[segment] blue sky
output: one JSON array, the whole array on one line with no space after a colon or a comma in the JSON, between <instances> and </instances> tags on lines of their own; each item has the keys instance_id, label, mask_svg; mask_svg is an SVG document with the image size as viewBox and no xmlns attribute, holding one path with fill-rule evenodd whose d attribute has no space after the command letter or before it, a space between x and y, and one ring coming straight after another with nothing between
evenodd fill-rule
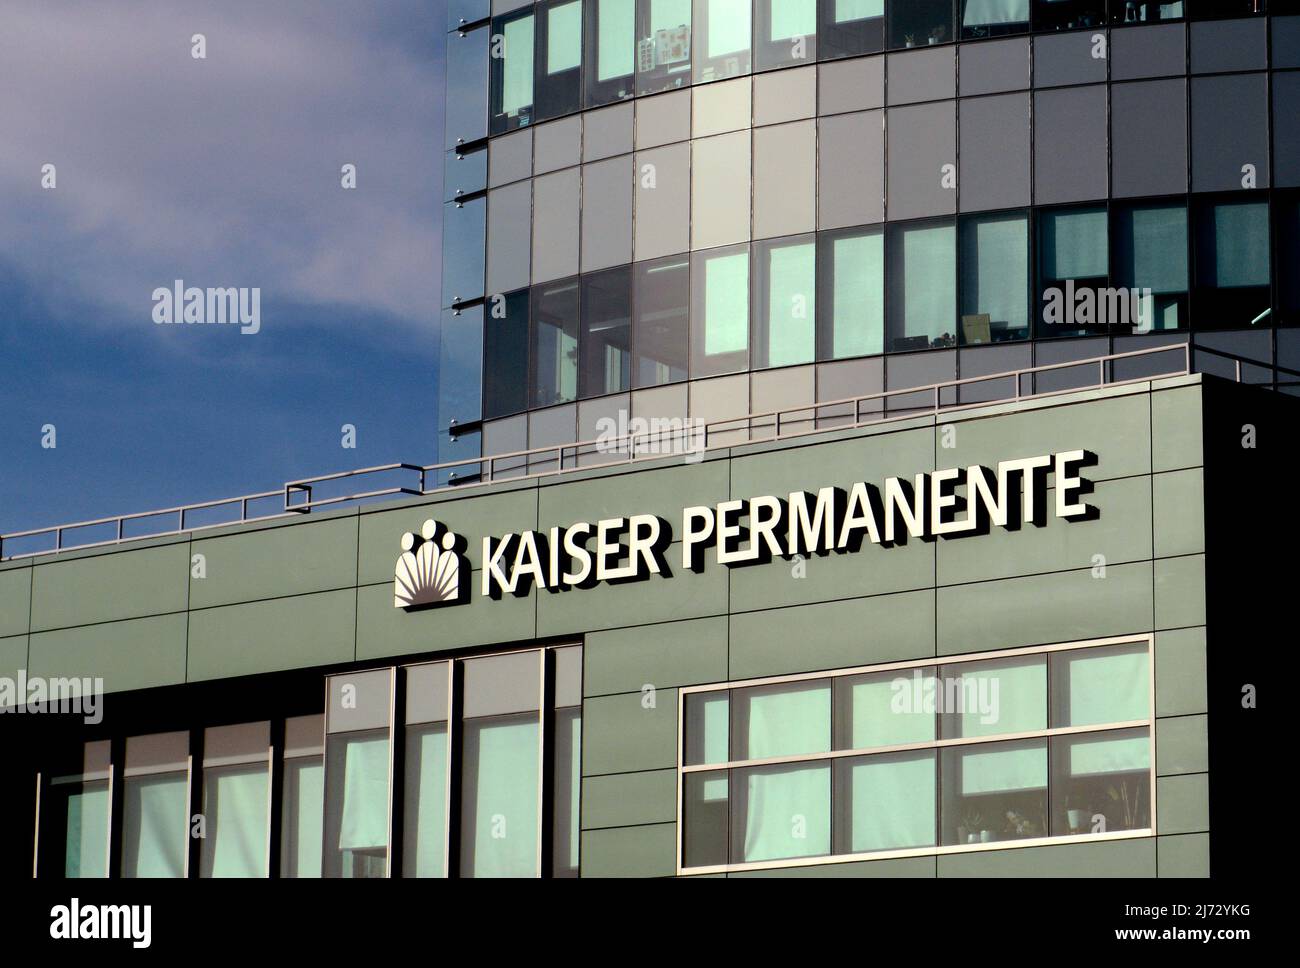
<instances>
[{"instance_id":1,"label":"blue sky","mask_svg":"<svg viewBox=\"0 0 1300 968\"><path fill-rule=\"evenodd\" d=\"M0 533L274 489L291 478L394 461L434 460L445 5L427 0L6 0L0 19ZM253 336L225 326L159 326L152 321L152 291L180 279L188 286L261 288L261 329ZM357 189L339 185L344 163L357 165ZM356 449L341 447L343 423L356 426ZM191 57L191 37L206 37L206 60ZM40 185L45 164L56 165L57 187ZM57 447L42 448L42 427L56 427Z\"/></svg>"}]
</instances>

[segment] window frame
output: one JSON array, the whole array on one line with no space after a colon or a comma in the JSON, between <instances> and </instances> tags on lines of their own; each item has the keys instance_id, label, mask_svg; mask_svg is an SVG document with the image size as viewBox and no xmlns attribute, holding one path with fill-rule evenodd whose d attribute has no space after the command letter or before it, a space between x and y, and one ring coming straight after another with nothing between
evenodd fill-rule
<instances>
[{"instance_id":1,"label":"window frame","mask_svg":"<svg viewBox=\"0 0 1300 968\"><path fill-rule=\"evenodd\" d=\"M676 872L678 876L819 865L909 857L932 856L1048 845L1153 837L1157 835L1156 685L1153 632L1128 635L885 663L856 667L679 687L677 699L677 733ZM877 754L933 751L940 762L946 749L973 746L988 746L1015 741L1041 741L1050 749L1055 738L1112 732L1125 729L1146 728L1149 747L1149 826L1137 829L1075 834L1051 834L1012 840L946 845L942 843L943 818L936 813L936 843L930 846L757 861L686 866L684 852L687 836L684 825L686 780L695 773L728 775L730 771L763 766L810 764L834 766L837 761ZM686 707L689 696L775 685L793 685L828 680L833 686L838 679L874 673L924 671L965 663L1010 658L1042 656L1046 666L1052 654L1125 645L1145 645L1148 660L1147 717L1140 720L1054 728L1049 707L1043 730L943 739L940 733L932 741L863 748L832 749L828 752L741 760L732 759L733 739L728 740L728 761L687 764ZM1049 817L1051 812L1051 764L1049 759L1047 792ZM836 826L835 800L832 792L831 828ZM1050 675L1045 683L1049 704L1052 686ZM830 725L835 733L834 706Z\"/></svg>"}]
</instances>

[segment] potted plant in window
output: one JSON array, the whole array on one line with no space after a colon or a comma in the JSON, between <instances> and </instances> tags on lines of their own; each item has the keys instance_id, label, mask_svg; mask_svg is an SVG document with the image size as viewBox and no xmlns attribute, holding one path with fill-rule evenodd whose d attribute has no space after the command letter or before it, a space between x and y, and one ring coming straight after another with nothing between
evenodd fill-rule
<instances>
[{"instance_id":1,"label":"potted plant in window","mask_svg":"<svg viewBox=\"0 0 1300 968\"><path fill-rule=\"evenodd\" d=\"M905 34L904 40L906 48L913 48L915 45L914 35L910 34Z\"/></svg>"},{"instance_id":2,"label":"potted plant in window","mask_svg":"<svg viewBox=\"0 0 1300 968\"><path fill-rule=\"evenodd\" d=\"M981 813L973 809L968 809L963 816L963 824L958 826L958 843L974 843L979 842L980 838L979 832L982 819Z\"/></svg>"},{"instance_id":3,"label":"potted plant in window","mask_svg":"<svg viewBox=\"0 0 1300 968\"><path fill-rule=\"evenodd\" d=\"M1084 832L1087 810L1082 800L1076 795L1071 795L1067 801L1067 821L1070 834L1079 834Z\"/></svg>"}]
</instances>

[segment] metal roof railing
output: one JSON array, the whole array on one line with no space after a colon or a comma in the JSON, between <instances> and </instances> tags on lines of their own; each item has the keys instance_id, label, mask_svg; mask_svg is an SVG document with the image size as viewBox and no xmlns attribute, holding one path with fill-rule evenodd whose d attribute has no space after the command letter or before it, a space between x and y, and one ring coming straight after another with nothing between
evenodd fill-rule
<instances>
[{"instance_id":1,"label":"metal roof railing","mask_svg":"<svg viewBox=\"0 0 1300 968\"><path fill-rule=\"evenodd\" d=\"M1191 373L1191 345L1182 343L896 389L706 422L682 418L651 420L646 430L581 441L426 465L394 463L287 481L281 489L181 506L14 532L0 535L0 561L194 532L214 528L307 514L316 509L395 496L422 496L451 487L457 488L675 456L701 460L704 451L744 443L779 440L938 413L972 408ZM1115 379L1115 363L1169 354L1179 359L1171 369L1126 379ZM1096 383L1041 392L1037 387L1046 373L1096 367ZM1008 393L963 400L963 390L1006 381ZM359 490L321 496L322 485L364 479ZM1195 346L1195 351L1236 360L1235 377L1240 382L1244 360L1226 353ZM10 551L16 542L39 543L43 538L48 546L24 551ZM159 518L160 528L132 533L132 526ZM398 483L375 487L375 477L398 477ZM87 540L74 540L78 532L96 532ZM196 521L204 512L222 520ZM1300 373L1269 365L1273 369L1300 377ZM258 507L275 499L264 513Z\"/></svg>"}]
</instances>

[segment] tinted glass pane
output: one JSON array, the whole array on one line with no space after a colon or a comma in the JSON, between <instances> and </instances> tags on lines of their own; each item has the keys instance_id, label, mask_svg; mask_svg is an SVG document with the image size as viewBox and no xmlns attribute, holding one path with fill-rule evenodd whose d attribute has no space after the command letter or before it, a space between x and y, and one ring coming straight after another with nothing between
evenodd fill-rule
<instances>
[{"instance_id":1,"label":"tinted glass pane","mask_svg":"<svg viewBox=\"0 0 1300 968\"><path fill-rule=\"evenodd\" d=\"M830 852L830 805L831 767L829 763L785 765L739 769L732 772L732 808L731 813L732 861L738 863L824 855Z\"/></svg>"},{"instance_id":2,"label":"tinted glass pane","mask_svg":"<svg viewBox=\"0 0 1300 968\"><path fill-rule=\"evenodd\" d=\"M840 678L835 682L835 748L840 749L861 749L922 743L934 740L937 735L936 708L934 698L937 679L932 668L896 672L878 673Z\"/></svg>"},{"instance_id":3,"label":"tinted glass pane","mask_svg":"<svg viewBox=\"0 0 1300 968\"><path fill-rule=\"evenodd\" d=\"M539 25L538 50L540 59L537 77L536 104L536 116L538 120L555 117L578 110L581 106L583 37L582 30L582 0L557 0L547 5L538 6Z\"/></svg>"},{"instance_id":4,"label":"tinted glass pane","mask_svg":"<svg viewBox=\"0 0 1300 968\"><path fill-rule=\"evenodd\" d=\"M1097 323L1095 315L1095 296L1098 291L1108 286L1109 266L1107 216L1104 207L1052 210L1039 213L1038 314L1035 330L1040 337L1072 336L1104 330ZM1084 302L1081 295L1092 292L1091 302ZM1085 305L1094 307L1085 312Z\"/></svg>"},{"instance_id":5,"label":"tinted glass pane","mask_svg":"<svg viewBox=\"0 0 1300 968\"><path fill-rule=\"evenodd\" d=\"M685 728L686 738L685 761L687 765L719 764L729 761L730 711L730 700L728 691L699 692L686 695L685 718Z\"/></svg>"},{"instance_id":6,"label":"tinted glass pane","mask_svg":"<svg viewBox=\"0 0 1300 968\"><path fill-rule=\"evenodd\" d=\"M687 370L690 305L690 267L686 256L635 264L634 271L635 322L634 327L635 359L633 378L635 387L645 387L677 382L686 379Z\"/></svg>"},{"instance_id":7,"label":"tinted glass pane","mask_svg":"<svg viewBox=\"0 0 1300 968\"><path fill-rule=\"evenodd\" d=\"M941 844L948 845L999 842L1046 836L1048 828L1047 778L1047 740L1032 740L945 748L941 753L942 784Z\"/></svg>"},{"instance_id":8,"label":"tinted glass pane","mask_svg":"<svg viewBox=\"0 0 1300 968\"><path fill-rule=\"evenodd\" d=\"M1271 303L1269 286L1270 274L1268 204L1263 201L1205 201L1198 203L1196 221L1196 288L1193 307L1196 327L1200 329L1240 328L1265 323Z\"/></svg>"},{"instance_id":9,"label":"tinted glass pane","mask_svg":"<svg viewBox=\"0 0 1300 968\"><path fill-rule=\"evenodd\" d=\"M1027 31L1029 27L1029 0L961 0L959 7L961 18L961 36L966 39L1005 35Z\"/></svg>"},{"instance_id":10,"label":"tinted glass pane","mask_svg":"<svg viewBox=\"0 0 1300 968\"><path fill-rule=\"evenodd\" d=\"M749 287L749 255L747 245L695 253L692 258L692 376L706 376L744 369L748 366Z\"/></svg>"},{"instance_id":11,"label":"tinted glass pane","mask_svg":"<svg viewBox=\"0 0 1300 968\"><path fill-rule=\"evenodd\" d=\"M751 0L694 0L694 79L697 83L723 79L750 73L751 19Z\"/></svg>"},{"instance_id":12,"label":"tinted glass pane","mask_svg":"<svg viewBox=\"0 0 1300 968\"><path fill-rule=\"evenodd\" d=\"M688 773L683 778L684 801L683 806L683 863L688 867L727 864L729 832L729 780L726 771Z\"/></svg>"},{"instance_id":13,"label":"tinted glass pane","mask_svg":"<svg viewBox=\"0 0 1300 968\"><path fill-rule=\"evenodd\" d=\"M487 203L485 198L480 197L466 202L451 202L444 205L443 233L442 306L446 307L481 297L484 291L486 224Z\"/></svg>"},{"instance_id":14,"label":"tinted glass pane","mask_svg":"<svg viewBox=\"0 0 1300 968\"><path fill-rule=\"evenodd\" d=\"M636 34L636 0L595 0L594 4L590 4L586 28L587 38L586 102L588 106L595 106L631 97L634 92L634 74L637 49Z\"/></svg>"},{"instance_id":15,"label":"tinted glass pane","mask_svg":"<svg viewBox=\"0 0 1300 968\"><path fill-rule=\"evenodd\" d=\"M553 773L554 779L553 855L552 874L557 877L577 877L579 868L580 822L581 748L582 715L580 707L572 707L556 711Z\"/></svg>"},{"instance_id":16,"label":"tinted glass pane","mask_svg":"<svg viewBox=\"0 0 1300 968\"><path fill-rule=\"evenodd\" d=\"M942 708L941 734L946 738L999 735L1035 731L1047 728L1047 664L1044 655L955 664L942 667L938 701Z\"/></svg>"},{"instance_id":17,"label":"tinted glass pane","mask_svg":"<svg viewBox=\"0 0 1300 968\"><path fill-rule=\"evenodd\" d=\"M819 260L820 288L819 359L835 359L881 353L883 349L884 319L884 233L881 227L822 234L819 241L821 249Z\"/></svg>"},{"instance_id":18,"label":"tinted glass pane","mask_svg":"<svg viewBox=\"0 0 1300 968\"><path fill-rule=\"evenodd\" d=\"M754 297L757 314L755 322L755 367L782 366L811 362L815 354L815 328L816 246L812 236L803 236L798 239L762 242L755 245L755 286Z\"/></svg>"},{"instance_id":19,"label":"tinted glass pane","mask_svg":"<svg viewBox=\"0 0 1300 968\"><path fill-rule=\"evenodd\" d=\"M692 33L692 0L637 0L637 94L651 93L689 84L691 79Z\"/></svg>"},{"instance_id":20,"label":"tinted glass pane","mask_svg":"<svg viewBox=\"0 0 1300 968\"><path fill-rule=\"evenodd\" d=\"M1186 326L1188 318L1188 239L1187 211L1184 202L1118 208L1115 213L1115 281L1118 288L1126 290L1128 316L1123 316L1123 307L1108 309L1107 320L1112 326L1136 325L1140 331L1174 329Z\"/></svg>"},{"instance_id":21,"label":"tinted glass pane","mask_svg":"<svg viewBox=\"0 0 1300 968\"><path fill-rule=\"evenodd\" d=\"M527 404L528 372L528 330L529 300L527 290L491 299L487 304L484 331L484 381L483 414L488 419L524 411Z\"/></svg>"},{"instance_id":22,"label":"tinted glass pane","mask_svg":"<svg viewBox=\"0 0 1300 968\"><path fill-rule=\"evenodd\" d=\"M951 222L890 226L889 282L891 350L895 352L955 345L956 295L956 231Z\"/></svg>"},{"instance_id":23,"label":"tinted glass pane","mask_svg":"<svg viewBox=\"0 0 1300 968\"><path fill-rule=\"evenodd\" d=\"M884 49L885 20L884 0L820 0L819 56L823 59L843 57L878 51Z\"/></svg>"},{"instance_id":24,"label":"tinted glass pane","mask_svg":"<svg viewBox=\"0 0 1300 968\"><path fill-rule=\"evenodd\" d=\"M526 13L494 21L491 51L491 129L493 133L499 133L530 124L533 118L533 107L535 23L531 10Z\"/></svg>"},{"instance_id":25,"label":"tinted glass pane","mask_svg":"<svg viewBox=\"0 0 1300 968\"><path fill-rule=\"evenodd\" d=\"M734 759L757 759L825 752L831 747L831 684L825 680L816 682L754 687L732 691L731 703Z\"/></svg>"},{"instance_id":26,"label":"tinted glass pane","mask_svg":"<svg viewBox=\"0 0 1300 968\"><path fill-rule=\"evenodd\" d=\"M448 747L446 722L407 727L406 742L404 832L402 873L404 877L445 877L447 766Z\"/></svg>"},{"instance_id":27,"label":"tinted glass pane","mask_svg":"<svg viewBox=\"0 0 1300 968\"><path fill-rule=\"evenodd\" d=\"M461 876L488 877L537 876L539 722L536 712L479 718L465 721L464 730L464 763L462 807Z\"/></svg>"},{"instance_id":28,"label":"tinted glass pane","mask_svg":"<svg viewBox=\"0 0 1300 968\"><path fill-rule=\"evenodd\" d=\"M1106 0L1033 0L1033 26L1035 30L1070 30L1103 25L1106 21Z\"/></svg>"},{"instance_id":29,"label":"tinted glass pane","mask_svg":"<svg viewBox=\"0 0 1300 968\"><path fill-rule=\"evenodd\" d=\"M818 0L757 0L754 51L754 67L759 70L792 64L811 63L817 59Z\"/></svg>"},{"instance_id":30,"label":"tinted glass pane","mask_svg":"<svg viewBox=\"0 0 1300 968\"><path fill-rule=\"evenodd\" d=\"M268 767L263 764L214 768L204 770L204 815L207 821L206 835L201 846L201 877L267 877L268 799L269 794Z\"/></svg>"},{"instance_id":31,"label":"tinted glass pane","mask_svg":"<svg viewBox=\"0 0 1300 968\"><path fill-rule=\"evenodd\" d=\"M326 746L327 780L324 875L328 877L386 877L389 813L388 809L390 747L387 729L329 735Z\"/></svg>"},{"instance_id":32,"label":"tinted glass pane","mask_svg":"<svg viewBox=\"0 0 1300 968\"><path fill-rule=\"evenodd\" d=\"M1289 325L1300 323L1300 201L1293 197L1278 198L1275 208L1278 231L1278 277L1282 313L1279 323Z\"/></svg>"},{"instance_id":33,"label":"tinted glass pane","mask_svg":"<svg viewBox=\"0 0 1300 968\"><path fill-rule=\"evenodd\" d=\"M582 322L580 379L582 396L586 397L621 392L630 388L631 354L631 267L627 266L583 277L581 298Z\"/></svg>"},{"instance_id":34,"label":"tinted glass pane","mask_svg":"<svg viewBox=\"0 0 1300 968\"><path fill-rule=\"evenodd\" d=\"M124 786L122 848L122 876L130 878L177 878L185 876L185 858L187 847L188 791L187 774L179 772L125 778Z\"/></svg>"},{"instance_id":35,"label":"tinted glass pane","mask_svg":"<svg viewBox=\"0 0 1300 968\"><path fill-rule=\"evenodd\" d=\"M323 757L318 756L286 758L284 765L282 832L281 877L321 877L322 821L324 809L324 778Z\"/></svg>"},{"instance_id":36,"label":"tinted glass pane","mask_svg":"<svg viewBox=\"0 0 1300 968\"><path fill-rule=\"evenodd\" d=\"M936 813L937 754L933 751L915 753L884 754L838 760L835 765L834 807L835 819L835 853L853 853L932 846L936 843L937 830Z\"/></svg>"},{"instance_id":37,"label":"tinted glass pane","mask_svg":"<svg viewBox=\"0 0 1300 968\"><path fill-rule=\"evenodd\" d=\"M42 803L42 837L61 838L63 846L62 856L51 858L51 865L58 865L51 873L68 878L101 878L107 876L109 789L107 780L82 781L79 776L52 779L46 801ZM47 871L42 859L41 872Z\"/></svg>"},{"instance_id":38,"label":"tinted glass pane","mask_svg":"<svg viewBox=\"0 0 1300 968\"><path fill-rule=\"evenodd\" d=\"M456 312L444 310L441 323L438 389L439 393L439 416L440 428L463 425L479 420L482 414L483 336L483 306L479 305Z\"/></svg>"},{"instance_id":39,"label":"tinted glass pane","mask_svg":"<svg viewBox=\"0 0 1300 968\"><path fill-rule=\"evenodd\" d=\"M1151 743L1149 729L1142 728L1052 738L1052 806L1051 833L1058 836L1101 833L1151 828L1151 794L1150 785Z\"/></svg>"},{"instance_id":40,"label":"tinted glass pane","mask_svg":"<svg viewBox=\"0 0 1300 968\"><path fill-rule=\"evenodd\" d=\"M1148 719L1150 715L1150 657L1146 644L1124 645L1054 653L1051 657L1051 725L1055 727L1100 725Z\"/></svg>"},{"instance_id":41,"label":"tinted glass pane","mask_svg":"<svg viewBox=\"0 0 1300 968\"><path fill-rule=\"evenodd\" d=\"M1111 19L1112 23L1135 24L1181 19L1184 15L1184 2L1166 2L1143 0L1125 0L1125 2L1112 2Z\"/></svg>"},{"instance_id":42,"label":"tinted glass pane","mask_svg":"<svg viewBox=\"0 0 1300 968\"><path fill-rule=\"evenodd\" d=\"M467 143L486 137L488 133L489 47L490 30L486 25L463 36L456 33L449 34L447 40L447 81L445 130L446 134L446 147L451 148L458 144Z\"/></svg>"},{"instance_id":43,"label":"tinted glass pane","mask_svg":"<svg viewBox=\"0 0 1300 968\"><path fill-rule=\"evenodd\" d=\"M961 224L961 340L963 345L969 345L1029 338L1029 257L1028 216L1023 213L965 217Z\"/></svg>"},{"instance_id":44,"label":"tinted glass pane","mask_svg":"<svg viewBox=\"0 0 1300 968\"><path fill-rule=\"evenodd\" d=\"M542 407L574 400L577 395L579 317L579 289L577 279L535 287L533 291L531 361L531 407Z\"/></svg>"},{"instance_id":45,"label":"tinted glass pane","mask_svg":"<svg viewBox=\"0 0 1300 968\"><path fill-rule=\"evenodd\" d=\"M891 48L909 48L938 43L950 42L954 39L953 28L953 0L891 0L889 7L889 39Z\"/></svg>"}]
</instances>

